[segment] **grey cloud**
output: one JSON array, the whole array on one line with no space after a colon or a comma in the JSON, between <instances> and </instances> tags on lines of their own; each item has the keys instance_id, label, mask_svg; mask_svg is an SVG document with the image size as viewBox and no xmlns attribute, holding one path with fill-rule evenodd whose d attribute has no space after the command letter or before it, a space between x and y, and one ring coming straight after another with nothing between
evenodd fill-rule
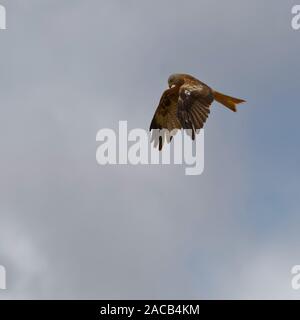
<instances>
[{"instance_id":1,"label":"grey cloud","mask_svg":"<svg viewBox=\"0 0 300 320\"><path fill-rule=\"evenodd\" d=\"M294 250L289 241L283 237L278 240L274 223L264 239L260 232L261 217L252 213L252 198L264 217L264 208L259 202L260 185L273 191L275 186L263 178L266 173L274 174L277 162L268 166L260 160L258 153L263 148L254 132L263 133L264 125L260 119L268 118L279 126L279 103L273 102L279 91L290 92L288 80L291 75L297 80L293 67L298 58L296 53L299 45L289 27L290 4L277 1L269 6L258 1L228 1L221 3L217 1L162 1L158 7L147 1L6 1L2 0L9 13L9 29L0 35L3 46L1 66L5 76L0 78L2 107L0 120L1 144L1 244L0 263L7 266L11 284L7 292L0 292L0 298L213 298L244 296L262 297L255 284L265 283L260 268L267 270L279 259L285 249L290 251L284 267L292 260ZM247 98L249 102L235 115L215 105L206 128L205 171L200 177L186 177L182 168L176 166L138 167L122 166L100 167L95 160L96 145L95 136L100 127L116 128L119 120L129 120L129 127L147 128L169 74L178 70L192 73L220 90ZM273 297L277 287L283 297L291 297L290 288L282 286L276 270L268 275L265 297ZM291 208L285 208L287 221L292 225L296 217ZM280 252L266 244L271 241L282 243ZM291 92L288 98L290 105L297 101L297 95ZM289 235L291 226L283 231ZM291 201L287 194L284 203ZM257 178L259 169L264 172ZM273 141L270 148L276 149ZM246 280L251 273L251 281Z\"/></svg>"}]
</instances>

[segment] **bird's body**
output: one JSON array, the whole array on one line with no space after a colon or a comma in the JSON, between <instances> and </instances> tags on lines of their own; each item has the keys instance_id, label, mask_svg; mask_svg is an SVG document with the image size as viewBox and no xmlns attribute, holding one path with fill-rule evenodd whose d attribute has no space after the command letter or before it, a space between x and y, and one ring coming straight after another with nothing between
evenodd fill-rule
<instances>
[{"instance_id":1,"label":"bird's body","mask_svg":"<svg viewBox=\"0 0 300 320\"><path fill-rule=\"evenodd\" d=\"M190 75L186 74L172 74L168 80L169 88L163 93L156 111L150 126L150 130L156 129L159 131L165 129L170 132L176 129L190 129L192 133L192 139L194 139L197 132L203 127L210 112L210 106L215 99L217 101L233 111L236 111L236 105L246 101L222 94L212 89L204 83ZM158 146L160 151L162 149L164 138L163 134L156 134L153 138L155 146Z\"/></svg>"}]
</instances>

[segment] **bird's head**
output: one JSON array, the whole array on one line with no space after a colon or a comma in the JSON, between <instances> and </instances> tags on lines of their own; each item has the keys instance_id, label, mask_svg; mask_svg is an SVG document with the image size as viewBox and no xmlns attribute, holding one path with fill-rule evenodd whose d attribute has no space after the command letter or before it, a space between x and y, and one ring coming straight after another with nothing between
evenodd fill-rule
<instances>
[{"instance_id":1,"label":"bird's head","mask_svg":"<svg viewBox=\"0 0 300 320\"><path fill-rule=\"evenodd\" d=\"M184 79L184 75L182 74L173 74L169 77L168 82L169 88L171 88L175 86L182 86L180 85L184 84L185 80Z\"/></svg>"}]
</instances>

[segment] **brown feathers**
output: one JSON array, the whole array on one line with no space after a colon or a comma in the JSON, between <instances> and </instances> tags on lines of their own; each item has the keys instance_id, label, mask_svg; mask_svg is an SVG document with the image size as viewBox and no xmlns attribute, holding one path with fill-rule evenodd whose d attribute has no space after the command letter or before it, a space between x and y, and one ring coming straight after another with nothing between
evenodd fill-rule
<instances>
[{"instance_id":1,"label":"brown feathers","mask_svg":"<svg viewBox=\"0 0 300 320\"><path fill-rule=\"evenodd\" d=\"M215 99L227 107L236 112L235 105L245 101L243 100L224 95L218 92L213 90L208 86L192 76L185 74L174 74L169 77L168 82L170 88L165 91L162 96L150 126L150 131L155 129L152 136L152 141L154 141L154 146L162 149L164 141L167 140L167 142L171 141L175 131L174 129L190 129L192 134L191 135L193 140L195 139L195 135L204 125L210 112L210 106Z\"/></svg>"}]
</instances>

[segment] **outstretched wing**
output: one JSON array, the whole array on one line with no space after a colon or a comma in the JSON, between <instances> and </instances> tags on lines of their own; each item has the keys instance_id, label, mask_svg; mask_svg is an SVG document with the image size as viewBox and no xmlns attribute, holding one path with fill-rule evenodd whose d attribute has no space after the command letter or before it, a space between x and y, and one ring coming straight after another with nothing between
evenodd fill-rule
<instances>
[{"instance_id":1,"label":"outstretched wing","mask_svg":"<svg viewBox=\"0 0 300 320\"><path fill-rule=\"evenodd\" d=\"M181 129L181 124L177 116L177 106L179 95L179 88L174 88L169 89L164 92L161 98L158 106L155 113L150 126L150 132L152 129L152 136L151 141L154 141L154 147L159 146L159 150L161 150L165 139L169 143L172 137L173 130L177 129Z\"/></svg>"},{"instance_id":2,"label":"outstretched wing","mask_svg":"<svg viewBox=\"0 0 300 320\"><path fill-rule=\"evenodd\" d=\"M212 89L203 83L191 84L187 83L180 87L178 104L177 111L177 116L183 129L191 129L192 135L192 139L195 140L195 133L197 133L199 129L203 128L205 122L210 112L210 106L214 99Z\"/></svg>"}]
</instances>

